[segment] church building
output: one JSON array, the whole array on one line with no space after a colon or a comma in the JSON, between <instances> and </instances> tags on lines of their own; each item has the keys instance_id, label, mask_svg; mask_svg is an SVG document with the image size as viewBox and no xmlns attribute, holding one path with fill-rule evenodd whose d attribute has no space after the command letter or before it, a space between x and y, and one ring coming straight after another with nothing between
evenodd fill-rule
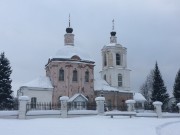
<instances>
[{"instance_id":1,"label":"church building","mask_svg":"<svg viewBox=\"0 0 180 135\"><path fill-rule=\"evenodd\" d=\"M102 57L102 71L100 71L100 78L94 78L94 69L95 63L87 53L76 45L74 43L74 39L73 28L70 27L70 19L69 21L69 25L64 36L64 45L58 50L56 54L50 58L45 66L46 73L46 77L41 77L34 80L21 86L18 91L17 96L25 95L30 97L32 103L43 102L47 102L58 103L61 96L68 96L72 108L79 105L82 108L74 108L77 109L85 109L88 102L89 103L94 103L97 96L104 96L106 100L106 106L120 106L119 110L120 109L124 109L125 105L125 100L129 99L133 99L133 93L130 87L130 71L127 67L127 49L117 42L116 32L114 30L114 23L113 26L113 30L110 34L110 43L104 46L101 51Z\"/></svg>"},{"instance_id":2,"label":"church building","mask_svg":"<svg viewBox=\"0 0 180 135\"><path fill-rule=\"evenodd\" d=\"M62 96L66 96L71 97L78 93L84 95L91 103L94 99L94 64L95 62L91 60L91 58L87 55L88 54L76 46L74 44L74 34L72 34L73 30L70 26L70 22L69 21L69 26L66 30L66 34L64 36L64 46L61 48L59 50L56 54L56 55L49 59L49 60L45 68L46 70L46 76L50 78L52 85L54 88L52 98L52 102L54 103L58 102L60 97Z\"/></svg>"}]
</instances>

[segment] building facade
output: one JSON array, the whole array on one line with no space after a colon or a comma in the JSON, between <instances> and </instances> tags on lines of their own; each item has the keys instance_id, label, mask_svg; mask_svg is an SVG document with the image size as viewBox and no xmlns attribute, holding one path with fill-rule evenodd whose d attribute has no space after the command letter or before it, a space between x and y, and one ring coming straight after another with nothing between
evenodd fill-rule
<instances>
[{"instance_id":1,"label":"building facade","mask_svg":"<svg viewBox=\"0 0 180 135\"><path fill-rule=\"evenodd\" d=\"M25 96L24 95L29 97L31 101L30 102L34 104L39 103L37 102L46 103L52 102L52 97L53 89L54 89L49 78L50 77L41 77L43 76L39 77L21 86L17 92L17 97L21 96Z\"/></svg>"},{"instance_id":2,"label":"building facade","mask_svg":"<svg viewBox=\"0 0 180 135\"><path fill-rule=\"evenodd\" d=\"M46 70L46 76L49 77L54 88L52 97L52 101L55 103L58 102L60 97L62 96L66 96L71 97L78 93L80 93L84 95L89 101L89 102L93 102L94 98L94 61L90 60L90 57L83 51L79 48L74 45L74 34L72 34L73 30L70 26L66 29L66 33L64 36L64 45L56 54L56 55L49 59L49 60L45 68Z\"/></svg>"}]
</instances>

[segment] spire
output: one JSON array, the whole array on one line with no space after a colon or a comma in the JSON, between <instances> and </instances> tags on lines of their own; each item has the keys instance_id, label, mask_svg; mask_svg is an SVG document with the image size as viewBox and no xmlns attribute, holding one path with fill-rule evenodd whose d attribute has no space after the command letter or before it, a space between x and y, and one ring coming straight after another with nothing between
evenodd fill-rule
<instances>
[{"instance_id":1,"label":"spire","mask_svg":"<svg viewBox=\"0 0 180 135\"><path fill-rule=\"evenodd\" d=\"M116 32L114 30L114 18L112 21L112 31L111 34L110 32L111 36L116 36Z\"/></svg>"},{"instance_id":2,"label":"spire","mask_svg":"<svg viewBox=\"0 0 180 135\"><path fill-rule=\"evenodd\" d=\"M71 32L73 32L73 28L71 28L70 23L71 19L70 21L70 13L69 16L69 25L66 29L66 34L64 36L64 45L67 45L74 46L74 34Z\"/></svg>"},{"instance_id":3,"label":"spire","mask_svg":"<svg viewBox=\"0 0 180 135\"><path fill-rule=\"evenodd\" d=\"M69 15L69 28L70 26L70 13Z\"/></svg>"},{"instance_id":4,"label":"spire","mask_svg":"<svg viewBox=\"0 0 180 135\"><path fill-rule=\"evenodd\" d=\"M69 27L67 28L66 29L67 34L68 33L72 33L73 32L73 28L70 27L70 14L69 15Z\"/></svg>"},{"instance_id":5,"label":"spire","mask_svg":"<svg viewBox=\"0 0 180 135\"><path fill-rule=\"evenodd\" d=\"M111 37L110 38L110 43L117 43L116 31L115 33L114 28L115 27L114 24L114 18L112 21L112 32L110 32Z\"/></svg>"},{"instance_id":6,"label":"spire","mask_svg":"<svg viewBox=\"0 0 180 135\"><path fill-rule=\"evenodd\" d=\"M112 31L114 31L114 18L112 21Z\"/></svg>"}]
</instances>

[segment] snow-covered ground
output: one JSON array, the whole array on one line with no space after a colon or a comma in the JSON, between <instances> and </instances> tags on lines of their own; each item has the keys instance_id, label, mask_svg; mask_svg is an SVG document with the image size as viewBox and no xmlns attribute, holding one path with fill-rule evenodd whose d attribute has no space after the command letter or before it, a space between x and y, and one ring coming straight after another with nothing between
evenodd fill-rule
<instances>
[{"instance_id":1,"label":"snow-covered ground","mask_svg":"<svg viewBox=\"0 0 180 135\"><path fill-rule=\"evenodd\" d=\"M50 118L21 120L15 119L0 119L0 134L5 135L179 135L180 133L180 119L178 118L161 118L163 119L154 118L132 117L134 118L116 116L113 118L111 118L107 116L90 116L88 117L64 118Z\"/></svg>"}]
</instances>

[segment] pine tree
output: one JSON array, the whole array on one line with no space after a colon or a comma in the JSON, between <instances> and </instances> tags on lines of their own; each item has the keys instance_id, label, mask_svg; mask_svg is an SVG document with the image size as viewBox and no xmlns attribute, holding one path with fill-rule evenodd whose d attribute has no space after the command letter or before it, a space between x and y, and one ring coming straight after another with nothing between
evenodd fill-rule
<instances>
[{"instance_id":1,"label":"pine tree","mask_svg":"<svg viewBox=\"0 0 180 135\"><path fill-rule=\"evenodd\" d=\"M10 62L9 61L5 56L4 52L0 54L0 109L10 109L12 107L13 99L11 87L11 85L12 79L11 81L10 76L12 72L10 65Z\"/></svg>"},{"instance_id":2,"label":"pine tree","mask_svg":"<svg viewBox=\"0 0 180 135\"><path fill-rule=\"evenodd\" d=\"M161 74L159 70L157 62L156 61L155 68L153 71L154 72L153 75L153 88L151 98L152 102L157 101L161 101L163 104L164 105L168 102L169 96L167 92L166 88L164 84L164 82L162 78Z\"/></svg>"},{"instance_id":3,"label":"pine tree","mask_svg":"<svg viewBox=\"0 0 180 135\"><path fill-rule=\"evenodd\" d=\"M180 68L176 76L174 85L173 89L173 93L175 100L176 98L176 103L180 102Z\"/></svg>"}]
</instances>

